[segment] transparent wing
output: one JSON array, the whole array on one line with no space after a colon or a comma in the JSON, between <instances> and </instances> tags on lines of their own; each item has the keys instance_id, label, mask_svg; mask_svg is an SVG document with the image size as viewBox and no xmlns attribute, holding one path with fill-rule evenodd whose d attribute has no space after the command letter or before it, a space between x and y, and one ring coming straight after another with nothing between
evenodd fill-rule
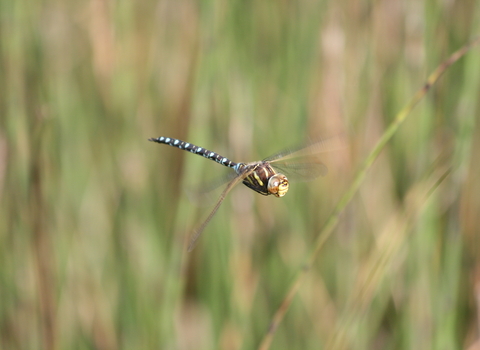
<instances>
[{"instance_id":1,"label":"transparent wing","mask_svg":"<svg viewBox=\"0 0 480 350\"><path fill-rule=\"evenodd\" d=\"M233 170L223 176L218 177L206 182L204 182L199 185L192 186L185 191L190 201L199 206L211 205L217 198L219 192L219 188L225 185L231 181L238 176Z\"/></svg>"},{"instance_id":2,"label":"transparent wing","mask_svg":"<svg viewBox=\"0 0 480 350\"><path fill-rule=\"evenodd\" d=\"M192 235L188 248L188 252L190 252L194 249L199 237L215 214L224 200L226 196L234 186L245 179L245 177L251 174L254 170L247 170L237 176L231 181L228 184L221 194L215 206L203 223L196 229Z\"/></svg>"},{"instance_id":3,"label":"transparent wing","mask_svg":"<svg viewBox=\"0 0 480 350\"><path fill-rule=\"evenodd\" d=\"M302 159L297 162L285 161L280 161L272 162L272 166L279 172L287 176L288 179L294 181L309 181L314 179L320 176L325 176L328 172L327 166L315 158L312 158L308 160Z\"/></svg>"},{"instance_id":4,"label":"transparent wing","mask_svg":"<svg viewBox=\"0 0 480 350\"><path fill-rule=\"evenodd\" d=\"M307 158L321 153L328 152L341 149L346 147L345 139L341 136L337 136L339 137L335 137L324 139L318 139L299 146L283 150L263 160L272 163L279 161L285 161L289 159L302 158ZM293 161L293 163L298 163L297 161Z\"/></svg>"}]
</instances>

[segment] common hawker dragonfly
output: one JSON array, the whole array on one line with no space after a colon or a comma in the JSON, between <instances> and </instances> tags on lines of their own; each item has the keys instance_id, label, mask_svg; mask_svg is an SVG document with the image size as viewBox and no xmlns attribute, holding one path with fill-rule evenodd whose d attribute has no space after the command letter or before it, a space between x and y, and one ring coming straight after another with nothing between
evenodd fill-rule
<instances>
[{"instance_id":1,"label":"common hawker dragonfly","mask_svg":"<svg viewBox=\"0 0 480 350\"><path fill-rule=\"evenodd\" d=\"M193 233L188 248L188 252L194 248L198 238L217 211L231 189L240 182L255 191L263 195L273 195L277 197L283 197L289 189L289 182L287 175L292 179L299 181L306 181L314 179L327 173L327 167L315 157L320 153L337 148L338 139L332 139L318 140L307 144L300 147L279 152L261 161L246 163L237 163L209 150L175 138L161 136L157 138L150 138L151 141L175 147L204 157L234 170L236 174L227 184L209 215Z\"/></svg>"}]
</instances>

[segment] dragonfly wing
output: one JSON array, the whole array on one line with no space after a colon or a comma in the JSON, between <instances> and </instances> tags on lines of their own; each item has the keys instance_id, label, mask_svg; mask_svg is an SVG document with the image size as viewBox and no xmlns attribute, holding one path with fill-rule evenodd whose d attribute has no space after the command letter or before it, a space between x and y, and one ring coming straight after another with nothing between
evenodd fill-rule
<instances>
[{"instance_id":1,"label":"dragonfly wing","mask_svg":"<svg viewBox=\"0 0 480 350\"><path fill-rule=\"evenodd\" d=\"M271 162L290 159L306 157L318 154L337 150L345 148L346 146L345 138L341 136L329 138L314 140L310 142L297 147L286 149L275 154L263 160L266 161Z\"/></svg>"},{"instance_id":2,"label":"dragonfly wing","mask_svg":"<svg viewBox=\"0 0 480 350\"><path fill-rule=\"evenodd\" d=\"M224 200L226 196L234 186L245 179L245 177L251 174L254 170L247 170L237 176L231 181L228 184L221 194L215 206L208 216L200 226L196 229L192 235L188 248L188 252L190 252L194 249L199 237L215 214Z\"/></svg>"},{"instance_id":3,"label":"dragonfly wing","mask_svg":"<svg viewBox=\"0 0 480 350\"><path fill-rule=\"evenodd\" d=\"M195 204L199 206L211 205L216 199L219 192L219 188L225 185L239 175L234 172L232 172L219 177L201 184L190 187L189 189L185 191L190 201Z\"/></svg>"},{"instance_id":4,"label":"dragonfly wing","mask_svg":"<svg viewBox=\"0 0 480 350\"><path fill-rule=\"evenodd\" d=\"M315 158L313 158L309 161L287 162L282 161L272 162L272 166L279 172L287 176L288 180L299 181L309 181L321 176L325 176L328 172L327 166Z\"/></svg>"}]
</instances>

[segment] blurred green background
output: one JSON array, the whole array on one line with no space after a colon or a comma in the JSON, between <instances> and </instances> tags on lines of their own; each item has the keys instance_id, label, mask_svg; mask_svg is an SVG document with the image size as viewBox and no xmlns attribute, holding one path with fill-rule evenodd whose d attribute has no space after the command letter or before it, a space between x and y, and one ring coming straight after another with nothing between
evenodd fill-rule
<instances>
[{"instance_id":1,"label":"blurred green background","mask_svg":"<svg viewBox=\"0 0 480 350\"><path fill-rule=\"evenodd\" d=\"M256 349L330 212L351 182L357 168L394 117L440 63L480 31L480 1L149 1L45 1L0 0L0 349ZM275 334L271 349L479 349L480 271L480 104L480 53L477 47L446 72L389 143L346 210ZM284 199L263 197L239 184L229 195L191 254L186 252L187 237L212 207L189 201L189 191L229 172L215 163L174 148L147 142L148 137L169 136L191 142L238 161L254 161L309 139L345 135L349 146L321 158L330 170L326 177L307 183L293 183Z\"/></svg>"}]
</instances>

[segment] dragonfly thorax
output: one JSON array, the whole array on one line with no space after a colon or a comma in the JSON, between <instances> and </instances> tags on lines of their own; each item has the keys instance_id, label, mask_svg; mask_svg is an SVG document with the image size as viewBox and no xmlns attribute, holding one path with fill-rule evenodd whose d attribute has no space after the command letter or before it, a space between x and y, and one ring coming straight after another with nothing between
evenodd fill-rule
<instances>
[{"instance_id":1,"label":"dragonfly thorax","mask_svg":"<svg viewBox=\"0 0 480 350\"><path fill-rule=\"evenodd\" d=\"M287 177L281 173L277 173L268 162L263 161L244 164L246 163L239 163L233 168L236 170L237 174L245 176L243 183L245 185L251 189L263 195L273 195L277 197L283 197L288 190L289 183Z\"/></svg>"}]
</instances>

